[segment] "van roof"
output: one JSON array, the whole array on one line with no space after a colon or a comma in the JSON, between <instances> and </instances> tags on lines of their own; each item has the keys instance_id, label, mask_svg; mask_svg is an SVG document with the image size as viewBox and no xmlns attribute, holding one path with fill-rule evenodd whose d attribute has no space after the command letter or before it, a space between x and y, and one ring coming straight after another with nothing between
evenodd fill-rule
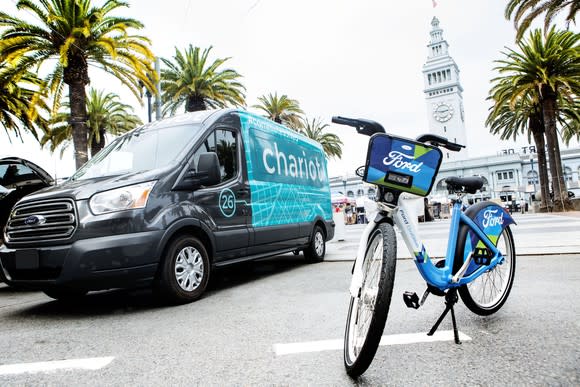
<instances>
[{"instance_id":1,"label":"van roof","mask_svg":"<svg viewBox=\"0 0 580 387\"><path fill-rule=\"evenodd\" d=\"M205 110L201 111L189 112L165 118L145 124L140 128L145 129L152 129L160 126L164 127L177 125L188 124L201 124L213 115L224 111L225 110L231 111L234 109L224 109L220 110Z\"/></svg>"},{"instance_id":2,"label":"van roof","mask_svg":"<svg viewBox=\"0 0 580 387\"><path fill-rule=\"evenodd\" d=\"M277 126L280 130L284 130L291 134L302 138L302 140L310 143L318 147L322 147L319 143L307 137L300 133L260 115L248 111L240 108L222 108L224 109L208 110L190 112L169 117L149 123L137 128L139 130L145 130L188 124L193 124L202 125L206 127L222 117L232 113L246 115L260 121L266 122L270 125Z\"/></svg>"}]
</instances>

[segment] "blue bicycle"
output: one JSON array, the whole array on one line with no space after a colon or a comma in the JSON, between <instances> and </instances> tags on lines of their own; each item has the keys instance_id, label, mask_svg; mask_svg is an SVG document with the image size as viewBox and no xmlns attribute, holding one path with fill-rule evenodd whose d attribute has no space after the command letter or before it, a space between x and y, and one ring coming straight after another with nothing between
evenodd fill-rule
<instances>
[{"instance_id":1,"label":"blue bicycle","mask_svg":"<svg viewBox=\"0 0 580 387\"><path fill-rule=\"evenodd\" d=\"M432 261L419 237L405 196L409 193L426 197L431 190L440 167L442 156L440 147L459 152L463 146L449 141L443 137L431 134L421 135L416 141L386 134L384 128L374 121L333 116L332 122L355 127L358 133L370 136L365 166L358 169L357 173L365 181L376 185L378 189L375 201L365 212L373 214L361 237L349 290L351 296L344 341L344 365L349 376L357 377L366 371L375 356L388 316L395 276L397 245L394 225L398 228L427 287L421 299L413 292L405 292L402 296L407 307L418 309L430 294L444 297L446 308L427 334L433 335L446 315L451 312L455 343L460 344L454 311L454 307L460 296L467 308L479 315L488 315L496 312L505 304L513 283L516 263L515 247L510 226L516 222L501 206L487 200L467 207L463 203L464 194L473 194L484 185L481 177L451 177L444 179L453 204L446 259Z\"/></svg>"}]
</instances>

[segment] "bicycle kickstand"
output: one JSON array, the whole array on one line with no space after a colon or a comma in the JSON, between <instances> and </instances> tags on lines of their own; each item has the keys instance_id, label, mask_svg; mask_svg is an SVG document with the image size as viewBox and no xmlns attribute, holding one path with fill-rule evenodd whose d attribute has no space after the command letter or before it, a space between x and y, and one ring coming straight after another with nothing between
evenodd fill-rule
<instances>
[{"instance_id":1,"label":"bicycle kickstand","mask_svg":"<svg viewBox=\"0 0 580 387\"><path fill-rule=\"evenodd\" d=\"M445 301L446 307L445 309L431 329L427 334L428 336L432 336L436 331L444 318L448 312L451 312L452 322L454 335L454 339L456 344L461 344L459 337L455 316L454 310L454 306L458 300L457 289L452 287L445 295Z\"/></svg>"}]
</instances>

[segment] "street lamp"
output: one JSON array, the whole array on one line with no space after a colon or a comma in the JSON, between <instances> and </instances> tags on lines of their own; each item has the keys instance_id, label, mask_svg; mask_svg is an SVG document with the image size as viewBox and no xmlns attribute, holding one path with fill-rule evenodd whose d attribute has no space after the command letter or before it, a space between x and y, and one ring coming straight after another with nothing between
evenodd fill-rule
<instances>
[{"instance_id":1,"label":"street lamp","mask_svg":"<svg viewBox=\"0 0 580 387\"><path fill-rule=\"evenodd\" d=\"M343 186L343 193L346 198L347 195L346 186L347 180L347 176L345 173L342 178Z\"/></svg>"},{"instance_id":2,"label":"street lamp","mask_svg":"<svg viewBox=\"0 0 580 387\"><path fill-rule=\"evenodd\" d=\"M534 162L533 157L534 156L530 155L530 159L531 167L533 182L534 192L534 196L536 193L536 175L534 169Z\"/></svg>"},{"instance_id":3,"label":"street lamp","mask_svg":"<svg viewBox=\"0 0 580 387\"><path fill-rule=\"evenodd\" d=\"M151 101L152 95L148 88L146 88L144 83L140 81L139 80L139 85L141 88L145 88L145 94L147 98L148 116L148 121L149 123L152 122L152 108Z\"/></svg>"},{"instance_id":4,"label":"street lamp","mask_svg":"<svg viewBox=\"0 0 580 387\"><path fill-rule=\"evenodd\" d=\"M159 58L155 58L154 69L157 80L154 84L155 88L155 100L153 104L155 108L156 120L161 119L161 102L160 95L161 97L160 78L160 67ZM153 95L149 89L145 85L142 81L139 81L139 85L141 89L145 88L145 94L147 98L148 112L148 122L152 122L152 105L151 100ZM146 74L149 81L153 82L153 77L150 73Z\"/></svg>"}]
</instances>

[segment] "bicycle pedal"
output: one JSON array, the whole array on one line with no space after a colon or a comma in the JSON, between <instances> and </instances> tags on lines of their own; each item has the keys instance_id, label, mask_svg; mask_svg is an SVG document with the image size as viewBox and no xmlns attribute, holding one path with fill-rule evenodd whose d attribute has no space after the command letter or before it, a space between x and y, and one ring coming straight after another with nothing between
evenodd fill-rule
<instances>
[{"instance_id":1,"label":"bicycle pedal","mask_svg":"<svg viewBox=\"0 0 580 387\"><path fill-rule=\"evenodd\" d=\"M420 306L419 299L418 295L414 292L405 291L403 295L403 299L407 307L410 308L418 309Z\"/></svg>"}]
</instances>

